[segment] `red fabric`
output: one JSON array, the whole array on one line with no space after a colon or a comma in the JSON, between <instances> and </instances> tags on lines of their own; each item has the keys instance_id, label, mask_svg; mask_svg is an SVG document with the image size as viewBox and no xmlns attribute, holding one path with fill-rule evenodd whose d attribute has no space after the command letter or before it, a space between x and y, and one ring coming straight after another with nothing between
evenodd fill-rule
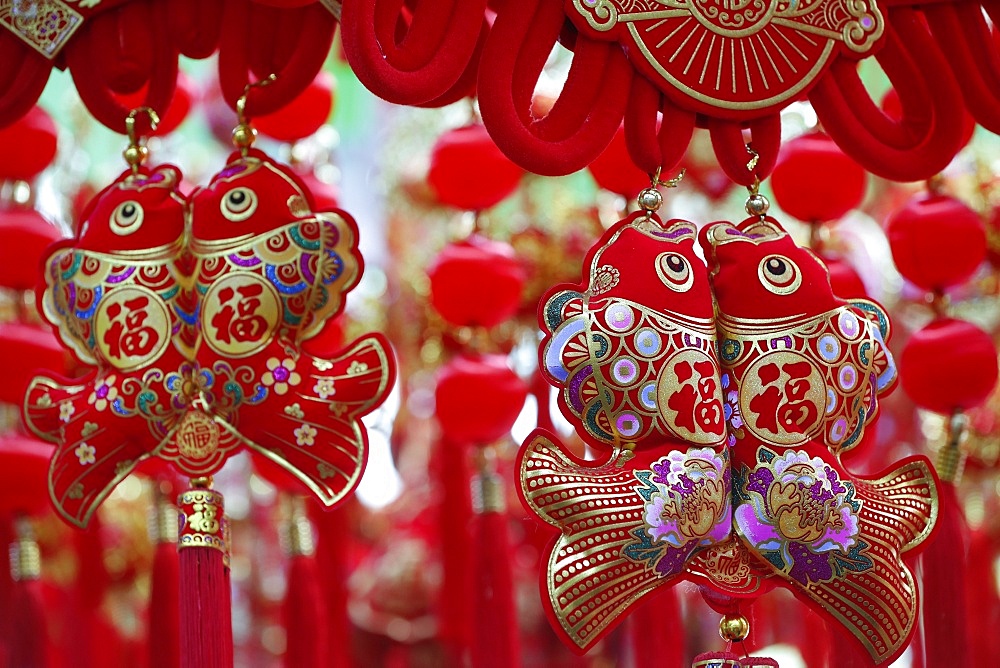
<instances>
[{"instance_id":1,"label":"red fabric","mask_svg":"<svg viewBox=\"0 0 1000 668\"><path fill-rule=\"evenodd\" d=\"M222 553L218 549L203 547L189 547L179 550L179 577L181 585L179 602L180 620L180 664L182 668L232 668L232 645L230 607L229 600L231 595Z\"/></svg>"},{"instance_id":2,"label":"red fabric","mask_svg":"<svg viewBox=\"0 0 1000 668\"><path fill-rule=\"evenodd\" d=\"M4 158L0 162L0 180L9 179L31 181L39 173L51 164L55 157L57 149L57 128L50 115L38 105L31 107L26 113L12 124L0 130L0 146L4 146ZM0 220L9 215L0 210Z\"/></svg>"},{"instance_id":3,"label":"red fabric","mask_svg":"<svg viewBox=\"0 0 1000 668\"><path fill-rule=\"evenodd\" d=\"M478 211L492 207L512 194L520 183L524 171L503 154L481 124L473 124L447 131L440 136L432 147L427 181L441 203L462 209Z\"/></svg>"},{"instance_id":4,"label":"red fabric","mask_svg":"<svg viewBox=\"0 0 1000 668\"><path fill-rule=\"evenodd\" d=\"M780 117L777 113L749 121L750 137L749 142L745 139L741 124L734 121L710 118L708 122L708 128L711 134L714 151L721 167L730 179L740 185L749 186L753 183L755 178L762 180L770 174L777 160L780 146ZM748 165L752 156L750 147L756 152L758 157L756 165L751 169Z\"/></svg>"},{"instance_id":5,"label":"red fabric","mask_svg":"<svg viewBox=\"0 0 1000 668\"><path fill-rule=\"evenodd\" d=\"M610 141L622 118L633 71L619 48L611 44L588 41L578 44L568 78L556 103L544 118L534 119L531 114L531 98L545 62L564 25L564 15L560 4L551 2L511 0L501 6L482 55L478 91L483 121L500 148L514 161L529 171L545 175L561 175L582 169L601 153Z\"/></svg>"},{"instance_id":6,"label":"red fabric","mask_svg":"<svg viewBox=\"0 0 1000 668\"><path fill-rule=\"evenodd\" d=\"M846 61L834 62L827 75L820 79L809 95L824 129L846 153L875 174L892 180L907 181L926 179L942 170L960 148L964 109L961 103L961 92L950 71L939 46L930 35L922 16L916 10L893 6L887 13L885 46L875 55L901 98L903 113L901 121L894 121L877 108L862 85L854 64Z\"/></svg>"},{"instance_id":7,"label":"red fabric","mask_svg":"<svg viewBox=\"0 0 1000 668\"><path fill-rule=\"evenodd\" d=\"M208 58L218 49L225 3L219 2L206 3L201 0L174 0L168 15L169 25L168 33L172 38L176 49L182 54L190 58L199 59Z\"/></svg>"},{"instance_id":8,"label":"red fabric","mask_svg":"<svg viewBox=\"0 0 1000 668\"><path fill-rule=\"evenodd\" d=\"M968 626L966 616L966 572L969 540L968 531L954 484L950 482L940 484L940 510L937 534L921 557L924 600L922 604L925 660L928 667L945 666L971 666L967 635L982 632Z\"/></svg>"},{"instance_id":9,"label":"red fabric","mask_svg":"<svg viewBox=\"0 0 1000 668\"><path fill-rule=\"evenodd\" d=\"M27 113L36 104L47 82L54 63L37 52L8 30L4 30L0 35L0 61L6 65L0 69L0 129L9 126Z\"/></svg>"},{"instance_id":10,"label":"red fabric","mask_svg":"<svg viewBox=\"0 0 1000 668\"><path fill-rule=\"evenodd\" d=\"M486 2L482 0L432 0L405 7L401 0L360 0L346 3L342 10L344 52L358 78L367 88L386 100L399 104L423 104L449 94L459 83L479 45ZM400 24L406 26L403 34L398 33Z\"/></svg>"},{"instance_id":11,"label":"red fabric","mask_svg":"<svg viewBox=\"0 0 1000 668\"><path fill-rule=\"evenodd\" d=\"M179 593L181 587L179 577L179 563L176 545L171 542L158 542L155 548L150 583L148 650L150 668L180 668L180 630Z\"/></svg>"},{"instance_id":12,"label":"red fabric","mask_svg":"<svg viewBox=\"0 0 1000 668\"><path fill-rule=\"evenodd\" d=\"M6 656L9 666L21 668L47 668L49 664L48 634L46 627L46 612L42 598L42 583L37 580L24 580L13 584L10 607L16 614L9 615L8 635L6 646Z\"/></svg>"},{"instance_id":13,"label":"red fabric","mask_svg":"<svg viewBox=\"0 0 1000 668\"><path fill-rule=\"evenodd\" d=\"M525 272L512 247L508 244L491 240L475 233L465 240L450 244L439 253L428 270L431 291L430 302L448 323L457 326L470 326L493 327L511 318L518 310L525 281Z\"/></svg>"},{"instance_id":14,"label":"red fabric","mask_svg":"<svg viewBox=\"0 0 1000 668\"><path fill-rule=\"evenodd\" d=\"M319 2L293 9L279 9L240 0L226 0L219 54L219 82L226 102L234 109L249 83L275 75L276 79L268 85L255 87L248 92L246 113L251 117L273 113L287 104L308 87L322 67L332 43L337 24L331 12Z\"/></svg>"},{"instance_id":15,"label":"red fabric","mask_svg":"<svg viewBox=\"0 0 1000 668\"><path fill-rule=\"evenodd\" d=\"M168 7L151 0L134 0L90 19L79 29L65 49L66 61L81 99L93 116L109 129L124 134L126 117L135 103L125 104L119 97L145 90L141 104L161 113L165 112L174 93L178 71L178 53L167 31L160 29L168 20ZM137 120L137 128L148 129L148 120L141 116Z\"/></svg>"},{"instance_id":16,"label":"red fabric","mask_svg":"<svg viewBox=\"0 0 1000 668\"><path fill-rule=\"evenodd\" d=\"M927 291L940 291L964 282L969 279L986 257L987 238L984 223L978 214L958 199L942 194L925 193L912 196L902 207L891 214L886 222L886 233L897 269L908 280Z\"/></svg>"},{"instance_id":17,"label":"red fabric","mask_svg":"<svg viewBox=\"0 0 1000 668\"><path fill-rule=\"evenodd\" d=\"M775 201L785 212L805 222L820 222L837 220L851 210L860 206L865 194L867 182L867 175L863 168L850 158L827 136L821 133L809 133L786 142L782 147L770 179Z\"/></svg>"},{"instance_id":18,"label":"red fabric","mask_svg":"<svg viewBox=\"0 0 1000 668\"><path fill-rule=\"evenodd\" d=\"M473 668L504 668L521 665L519 638L519 628L512 574L511 549L508 533L506 513L486 512L475 516L473 521L474 567L473 595L474 599L474 633L471 645L471 664Z\"/></svg>"},{"instance_id":19,"label":"red fabric","mask_svg":"<svg viewBox=\"0 0 1000 668\"><path fill-rule=\"evenodd\" d=\"M306 666L322 667L326 665L328 660L328 636L327 631L329 624L325 603L320 590L319 577L316 560L310 555L293 555L289 561L286 594L282 612L286 631L287 641L283 664L291 668Z\"/></svg>"},{"instance_id":20,"label":"red fabric","mask_svg":"<svg viewBox=\"0 0 1000 668\"><path fill-rule=\"evenodd\" d=\"M695 115L672 103L643 77L634 76L629 101L625 111L625 135L629 153L633 162L649 175L653 175L658 167L661 172L661 178L666 178L682 159L692 138L695 124Z\"/></svg>"},{"instance_id":21,"label":"red fabric","mask_svg":"<svg viewBox=\"0 0 1000 668\"><path fill-rule=\"evenodd\" d=\"M900 357L901 384L907 395L921 408L948 415L955 411L973 408L986 400L997 383L998 373L997 353L991 337L978 327L966 321L941 317L914 333L907 342Z\"/></svg>"}]
</instances>

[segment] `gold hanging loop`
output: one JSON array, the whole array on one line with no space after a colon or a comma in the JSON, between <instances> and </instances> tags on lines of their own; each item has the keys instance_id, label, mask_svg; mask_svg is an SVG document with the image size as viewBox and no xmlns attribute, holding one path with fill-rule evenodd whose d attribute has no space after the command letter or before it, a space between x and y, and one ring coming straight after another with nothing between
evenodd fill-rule
<instances>
[{"instance_id":1,"label":"gold hanging loop","mask_svg":"<svg viewBox=\"0 0 1000 668\"><path fill-rule=\"evenodd\" d=\"M139 114L144 113L148 116L150 123L150 131L155 131L160 121L158 114L151 107L143 106L131 110L125 120L126 133L129 141L128 145L123 152L123 157L132 170L133 175L137 175L140 166L148 156L148 150L146 146L140 144L141 136L136 129L136 119Z\"/></svg>"},{"instance_id":2,"label":"gold hanging loop","mask_svg":"<svg viewBox=\"0 0 1000 668\"><path fill-rule=\"evenodd\" d=\"M243 157L246 157L257 136L257 131L250 124L246 112L246 106L249 94L252 89L265 87L276 80L277 76L271 73L268 77L246 85L243 93L237 101L236 108L238 119L238 124L231 135L234 146L240 150Z\"/></svg>"}]
</instances>

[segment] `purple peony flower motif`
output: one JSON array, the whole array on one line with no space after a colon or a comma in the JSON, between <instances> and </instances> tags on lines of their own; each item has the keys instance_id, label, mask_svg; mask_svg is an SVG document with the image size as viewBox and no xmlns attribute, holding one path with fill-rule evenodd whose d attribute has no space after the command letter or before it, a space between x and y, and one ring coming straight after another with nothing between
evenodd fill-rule
<instances>
[{"instance_id":1,"label":"purple peony flower motif","mask_svg":"<svg viewBox=\"0 0 1000 668\"><path fill-rule=\"evenodd\" d=\"M859 520L847 497L851 489L850 483L841 483L834 470L818 457L811 457L804 451L789 450L771 462L759 464L749 475L744 489L750 496L750 503L743 504L735 510L734 517L737 529L745 539L759 551L780 551L789 574L798 579L807 575L814 581L831 572L827 553L833 551L845 552L855 545L859 529ZM805 558L808 563L798 563Z\"/></svg>"},{"instance_id":2,"label":"purple peony flower motif","mask_svg":"<svg viewBox=\"0 0 1000 668\"><path fill-rule=\"evenodd\" d=\"M728 535L731 522L730 484L725 457L708 448L674 451L652 465L652 481L658 488L644 508L643 518L647 534L656 542L663 542L678 549L693 541L693 545L707 545L720 542Z\"/></svg>"},{"instance_id":3,"label":"purple peony flower motif","mask_svg":"<svg viewBox=\"0 0 1000 668\"><path fill-rule=\"evenodd\" d=\"M833 572L829 560L829 556L825 554L817 554L810 551L805 546L798 543L792 543L788 546L792 564L788 575L806 586L811 582L827 582L833 579Z\"/></svg>"},{"instance_id":4,"label":"purple peony flower motif","mask_svg":"<svg viewBox=\"0 0 1000 668\"><path fill-rule=\"evenodd\" d=\"M690 541L688 544L680 548L668 548L657 562L654 569L657 574L663 577L671 576L681 572L694 549L697 545L695 541Z\"/></svg>"}]
</instances>

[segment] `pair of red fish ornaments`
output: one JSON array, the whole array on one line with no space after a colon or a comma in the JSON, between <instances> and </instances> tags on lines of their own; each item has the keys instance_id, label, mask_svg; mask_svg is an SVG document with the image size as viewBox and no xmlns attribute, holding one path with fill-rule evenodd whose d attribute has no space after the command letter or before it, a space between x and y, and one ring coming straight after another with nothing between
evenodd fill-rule
<instances>
[{"instance_id":1,"label":"pair of red fish ornaments","mask_svg":"<svg viewBox=\"0 0 1000 668\"><path fill-rule=\"evenodd\" d=\"M219 470L228 458L244 446L277 464L306 485L324 503L331 506L355 489L366 462L367 435L359 418L383 403L396 374L390 345L380 333L362 336L329 360L305 353L301 343L319 332L344 307L344 294L355 286L363 270L356 223L343 210L317 211L311 193L292 170L251 147L249 140L208 183L188 196L181 193L181 172L172 165L145 168L136 143L125 154L132 167L95 197L83 214L76 238L58 242L48 253L38 294L39 308L65 346L94 370L78 380L37 376L26 391L23 420L34 434L58 445L49 468L49 494L61 517L82 528L114 487L144 461L157 455L190 477L208 476Z\"/></svg>"},{"instance_id":2,"label":"pair of red fish ornaments","mask_svg":"<svg viewBox=\"0 0 1000 668\"><path fill-rule=\"evenodd\" d=\"M908 458L894 469L872 477L854 475L841 464L840 455L864 443L865 430L877 418L879 397L894 387L897 371L888 348L889 322L881 306L866 300L844 301L833 294L825 266L767 215L755 215L738 225L721 222L700 229L681 219L663 223L651 212L638 212L611 227L587 255L583 284L556 286L542 301L540 363L547 381L558 388L561 411L599 459L585 462L543 429L530 434L518 456L519 494L531 513L559 530L542 573L542 599L557 632L580 652L591 648L644 596L684 579L700 585L706 600L729 620L738 620L753 599L780 584L860 642L876 665L891 662L904 651L917 619L917 593L913 577L901 556L925 543L937 518L937 481L926 458ZM705 665L740 665L738 657L722 653ZM709 266L694 253L698 242Z\"/></svg>"}]
</instances>

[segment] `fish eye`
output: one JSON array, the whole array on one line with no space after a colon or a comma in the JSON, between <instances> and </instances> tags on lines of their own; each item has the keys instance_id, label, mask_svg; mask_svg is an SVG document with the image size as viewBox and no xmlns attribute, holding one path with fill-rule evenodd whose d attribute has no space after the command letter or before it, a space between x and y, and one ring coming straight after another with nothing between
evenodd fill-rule
<instances>
[{"instance_id":1,"label":"fish eye","mask_svg":"<svg viewBox=\"0 0 1000 668\"><path fill-rule=\"evenodd\" d=\"M226 219L235 222L240 222L249 218L256 211L258 200L255 192L249 188L245 187L239 187L230 191L223 196L220 205L221 212Z\"/></svg>"},{"instance_id":2,"label":"fish eye","mask_svg":"<svg viewBox=\"0 0 1000 668\"><path fill-rule=\"evenodd\" d=\"M694 275L688 259L676 252L667 252L659 255L656 260L656 271L661 281L670 289L676 292L686 292L693 285Z\"/></svg>"},{"instance_id":3,"label":"fish eye","mask_svg":"<svg viewBox=\"0 0 1000 668\"><path fill-rule=\"evenodd\" d=\"M109 221L109 225L113 233L122 236L126 236L132 234L140 228L143 222L144 216L144 211L142 206L136 200L128 200L119 204L113 211Z\"/></svg>"},{"instance_id":4,"label":"fish eye","mask_svg":"<svg viewBox=\"0 0 1000 668\"><path fill-rule=\"evenodd\" d=\"M770 255L763 258L758 267L758 276L761 283L767 290L779 295L787 295L796 291L801 284L802 280L801 272L795 263L789 258L779 255Z\"/></svg>"}]
</instances>

